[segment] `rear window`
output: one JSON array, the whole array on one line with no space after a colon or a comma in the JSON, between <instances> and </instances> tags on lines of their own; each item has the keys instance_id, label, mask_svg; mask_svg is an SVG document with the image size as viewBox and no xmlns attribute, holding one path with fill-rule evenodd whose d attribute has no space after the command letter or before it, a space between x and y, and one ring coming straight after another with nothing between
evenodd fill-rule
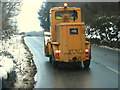
<instances>
[{"instance_id":1,"label":"rear window","mask_svg":"<svg viewBox=\"0 0 120 90\"><path fill-rule=\"evenodd\" d=\"M55 12L55 19L58 20L62 20L63 19L62 16L66 14L70 15L69 16L69 19L73 19L74 12L75 14L75 19L77 19L78 18L77 13L78 12L74 10L72 11L59 11Z\"/></svg>"}]
</instances>

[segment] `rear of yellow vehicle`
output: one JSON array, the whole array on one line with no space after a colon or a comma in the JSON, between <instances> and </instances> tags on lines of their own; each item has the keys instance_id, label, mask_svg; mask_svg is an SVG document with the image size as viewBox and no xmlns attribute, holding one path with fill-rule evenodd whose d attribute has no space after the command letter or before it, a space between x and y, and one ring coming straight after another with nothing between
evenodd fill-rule
<instances>
[{"instance_id":1,"label":"rear of yellow vehicle","mask_svg":"<svg viewBox=\"0 0 120 90\"><path fill-rule=\"evenodd\" d=\"M90 64L91 54L90 42L85 41L85 26L84 22L81 22L81 12L80 8L52 8L51 11L51 33L48 34L51 36L45 35L45 37L50 38L49 40L45 38L45 43L44 45L45 55L50 57L50 62L54 64L54 62L67 62L65 63L72 62L77 62L75 63L83 62L84 66L85 67L89 67ZM57 15L59 15L59 18L57 18Z\"/></svg>"}]
</instances>

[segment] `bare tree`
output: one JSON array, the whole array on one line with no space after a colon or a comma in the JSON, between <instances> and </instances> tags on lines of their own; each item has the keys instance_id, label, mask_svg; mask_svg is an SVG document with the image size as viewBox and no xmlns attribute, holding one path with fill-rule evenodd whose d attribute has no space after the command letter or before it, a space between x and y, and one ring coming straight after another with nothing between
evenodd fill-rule
<instances>
[{"instance_id":1,"label":"bare tree","mask_svg":"<svg viewBox=\"0 0 120 90\"><path fill-rule=\"evenodd\" d=\"M12 17L17 16L19 14L20 10L20 8L22 4L21 2L17 2L16 0L13 0L9 2L2 2L2 30L3 38L6 37L10 37L10 34L11 36L14 32L12 24L10 22Z\"/></svg>"}]
</instances>

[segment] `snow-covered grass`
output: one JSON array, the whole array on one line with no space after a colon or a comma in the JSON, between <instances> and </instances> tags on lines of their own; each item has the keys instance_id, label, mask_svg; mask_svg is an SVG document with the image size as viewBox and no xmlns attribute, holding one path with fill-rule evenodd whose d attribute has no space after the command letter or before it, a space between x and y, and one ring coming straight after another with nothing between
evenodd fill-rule
<instances>
[{"instance_id":1,"label":"snow-covered grass","mask_svg":"<svg viewBox=\"0 0 120 90\"><path fill-rule=\"evenodd\" d=\"M100 47L109 49L113 50L120 51L120 49L116 48L112 48L107 46L101 46L103 45L99 46Z\"/></svg>"},{"instance_id":2,"label":"snow-covered grass","mask_svg":"<svg viewBox=\"0 0 120 90\"><path fill-rule=\"evenodd\" d=\"M108 46L101 45L93 44L93 45L104 48L113 50L118 51L120 51L120 49L118 48L113 48L115 47L112 48Z\"/></svg>"},{"instance_id":3,"label":"snow-covered grass","mask_svg":"<svg viewBox=\"0 0 120 90\"><path fill-rule=\"evenodd\" d=\"M1 68L0 66L0 77L5 78L3 79L7 79L7 74L11 72L13 69L13 64L14 66L12 59L6 57L2 57L4 58L0 61Z\"/></svg>"},{"instance_id":4,"label":"snow-covered grass","mask_svg":"<svg viewBox=\"0 0 120 90\"><path fill-rule=\"evenodd\" d=\"M18 36L14 36L9 40L5 42L6 41L0 41L2 45L0 47L0 52L3 52L0 55L0 76L4 79L8 80L8 74L9 73L13 71L15 72L16 76L17 77L11 77L16 79L16 83L12 86L8 86L10 87L19 88L33 88L35 82L34 80L34 76L36 72L36 67L32 58L32 55L27 47L24 42L23 37L24 36L19 35ZM9 80L11 80L12 83L12 79L10 79Z\"/></svg>"},{"instance_id":5,"label":"snow-covered grass","mask_svg":"<svg viewBox=\"0 0 120 90\"><path fill-rule=\"evenodd\" d=\"M0 77L4 79L7 79L8 72L9 74L13 69L14 65L13 60L14 59L10 58L10 54L8 54L9 50L11 53L11 49L12 45L11 46L10 41L5 41L7 42L3 41L0 41L1 45L0 46ZM11 38L11 40L12 40L12 39Z\"/></svg>"}]
</instances>

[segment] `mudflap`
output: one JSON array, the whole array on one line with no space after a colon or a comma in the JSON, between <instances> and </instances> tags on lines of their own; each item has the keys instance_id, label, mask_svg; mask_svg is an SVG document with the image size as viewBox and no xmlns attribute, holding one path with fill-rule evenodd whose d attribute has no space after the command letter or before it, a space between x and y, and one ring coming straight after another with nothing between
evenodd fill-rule
<instances>
[{"instance_id":1,"label":"mudflap","mask_svg":"<svg viewBox=\"0 0 120 90\"><path fill-rule=\"evenodd\" d=\"M50 61L52 65L53 63L53 67L56 68L58 64L55 60L54 50L53 49L53 45L51 43L51 61Z\"/></svg>"}]
</instances>

